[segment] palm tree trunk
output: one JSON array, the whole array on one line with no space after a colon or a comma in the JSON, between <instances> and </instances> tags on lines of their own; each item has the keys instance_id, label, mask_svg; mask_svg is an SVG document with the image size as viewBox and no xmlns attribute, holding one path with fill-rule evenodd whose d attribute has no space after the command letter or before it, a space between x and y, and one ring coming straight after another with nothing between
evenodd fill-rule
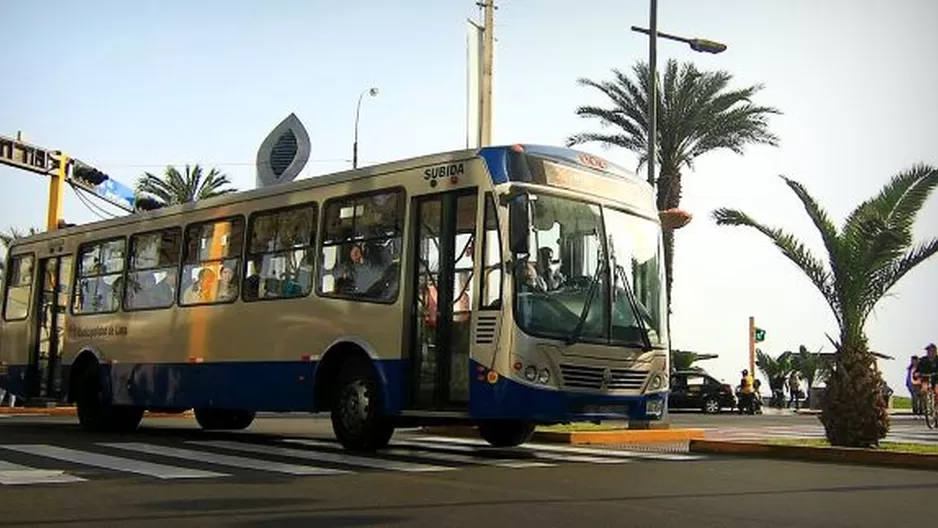
<instances>
[{"instance_id":1,"label":"palm tree trunk","mask_svg":"<svg viewBox=\"0 0 938 528\"><path fill-rule=\"evenodd\" d=\"M865 448L876 447L885 436L889 427L889 419L886 402L883 397L885 385L864 338L859 344L845 344L837 351L834 369L827 383L827 388L821 404L822 410L820 418L826 432L826 436L831 445L835 446Z\"/></svg>"},{"instance_id":2,"label":"palm tree trunk","mask_svg":"<svg viewBox=\"0 0 938 528\"><path fill-rule=\"evenodd\" d=\"M657 193L657 205L659 212L680 206L682 186L681 188L681 172L675 168L663 166L659 177ZM674 229L663 229L664 261L666 277L666 289L668 313L671 314L671 307L673 275L673 261L675 241L674 240Z\"/></svg>"}]
</instances>

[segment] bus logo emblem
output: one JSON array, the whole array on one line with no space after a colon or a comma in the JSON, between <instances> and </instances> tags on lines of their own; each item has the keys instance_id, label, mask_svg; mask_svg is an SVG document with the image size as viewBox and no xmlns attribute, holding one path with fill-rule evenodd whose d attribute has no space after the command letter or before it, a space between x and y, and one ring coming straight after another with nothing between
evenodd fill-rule
<instances>
[{"instance_id":1,"label":"bus logo emblem","mask_svg":"<svg viewBox=\"0 0 938 528\"><path fill-rule=\"evenodd\" d=\"M602 384L601 386L602 390L607 390L609 385L612 380L612 373L610 368L605 368L602 375Z\"/></svg>"}]
</instances>

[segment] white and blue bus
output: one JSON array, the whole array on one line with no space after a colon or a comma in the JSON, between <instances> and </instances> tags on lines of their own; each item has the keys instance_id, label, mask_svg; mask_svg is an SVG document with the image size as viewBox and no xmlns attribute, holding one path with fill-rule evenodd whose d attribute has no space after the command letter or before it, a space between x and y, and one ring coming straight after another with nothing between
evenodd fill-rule
<instances>
[{"instance_id":1,"label":"white and blue bus","mask_svg":"<svg viewBox=\"0 0 938 528\"><path fill-rule=\"evenodd\" d=\"M20 396L76 403L80 425L93 430L125 431L137 428L145 411L182 412L191 409L204 429L244 429L259 412L330 412L337 439L349 450L385 447L396 427L471 422L492 445L509 446L528 441L536 425L584 421L661 419L668 403L669 347L660 222L652 188L635 174L593 155L558 147L516 145L449 152L306 179L46 233L19 240L10 248L3 289L0 386Z\"/></svg>"}]
</instances>

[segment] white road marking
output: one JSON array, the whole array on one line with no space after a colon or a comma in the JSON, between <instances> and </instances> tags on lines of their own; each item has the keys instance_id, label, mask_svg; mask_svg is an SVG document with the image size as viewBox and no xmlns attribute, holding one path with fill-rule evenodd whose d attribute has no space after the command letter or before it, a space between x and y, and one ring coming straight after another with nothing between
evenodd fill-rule
<instances>
[{"instance_id":1,"label":"white road marking","mask_svg":"<svg viewBox=\"0 0 938 528\"><path fill-rule=\"evenodd\" d=\"M144 475L164 479L205 478L231 476L226 474L171 466L83 451L42 444L19 444L17 445L0 445L0 448L7 449L36 456L55 459L67 462Z\"/></svg>"}]
</instances>

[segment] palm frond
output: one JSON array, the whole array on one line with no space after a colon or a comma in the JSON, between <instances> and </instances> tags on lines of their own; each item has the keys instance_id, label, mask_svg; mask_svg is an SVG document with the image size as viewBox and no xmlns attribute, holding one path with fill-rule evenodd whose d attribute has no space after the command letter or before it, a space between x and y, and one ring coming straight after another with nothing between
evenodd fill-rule
<instances>
[{"instance_id":1,"label":"palm frond","mask_svg":"<svg viewBox=\"0 0 938 528\"><path fill-rule=\"evenodd\" d=\"M229 178L215 168L211 169L206 176L201 166L197 164L193 166L186 165L182 174L176 167L168 166L161 178L150 173L146 173L138 180L136 191L138 195L146 195L165 205L187 203L237 192L231 185Z\"/></svg>"},{"instance_id":2,"label":"palm frond","mask_svg":"<svg viewBox=\"0 0 938 528\"><path fill-rule=\"evenodd\" d=\"M801 269L812 283L822 295L835 314L840 323L842 316L842 307L836 291L833 287L831 274L826 270L822 262L814 256L796 237L777 228L771 228L762 224L740 211L725 208L721 208L714 211L712 215L718 225L750 227L761 233L772 241L785 257Z\"/></svg>"}]
</instances>

